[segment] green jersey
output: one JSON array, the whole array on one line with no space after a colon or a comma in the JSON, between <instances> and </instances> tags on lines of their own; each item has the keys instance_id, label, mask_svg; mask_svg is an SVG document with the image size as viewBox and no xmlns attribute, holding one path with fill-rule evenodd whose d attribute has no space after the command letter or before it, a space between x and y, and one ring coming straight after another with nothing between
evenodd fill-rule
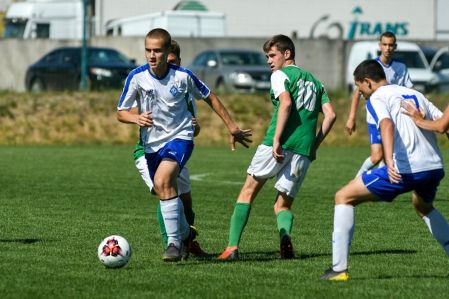
<instances>
[{"instance_id":1,"label":"green jersey","mask_svg":"<svg viewBox=\"0 0 449 299\"><path fill-rule=\"evenodd\" d=\"M292 100L292 107L285 127L280 139L281 144L283 149L309 157L314 147L316 136L316 130L319 114L322 110L322 105L330 101L328 96L322 84L310 73L294 65L290 65L279 70L273 73L271 79L271 88L270 93L272 102L274 106L274 112L267 132L262 144L272 146L275 133L279 103L279 96L284 92L288 92Z\"/></svg>"}]
</instances>

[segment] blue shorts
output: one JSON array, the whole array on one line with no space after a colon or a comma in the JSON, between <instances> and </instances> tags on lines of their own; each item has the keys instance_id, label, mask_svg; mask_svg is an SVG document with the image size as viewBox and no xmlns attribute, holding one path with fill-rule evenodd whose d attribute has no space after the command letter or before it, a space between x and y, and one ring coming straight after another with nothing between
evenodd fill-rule
<instances>
[{"instance_id":1,"label":"blue shorts","mask_svg":"<svg viewBox=\"0 0 449 299\"><path fill-rule=\"evenodd\" d=\"M389 180L387 169L387 165L383 167L374 169L366 172L361 176L364 184L372 194L373 194L381 201L391 202L399 195L411 191L415 191L419 196L423 198L425 202L432 203L435 197L438 185L444 176L444 170L440 169L406 174L401 174L402 180L397 184L392 184Z\"/></svg>"},{"instance_id":2,"label":"blue shorts","mask_svg":"<svg viewBox=\"0 0 449 299\"><path fill-rule=\"evenodd\" d=\"M193 150L194 145L192 140L174 139L166 144L166 145L154 153L146 153L144 158L146 158L150 176L154 182L154 176L159 165L163 159L168 159L176 161L178 163L180 170L184 167L191 155Z\"/></svg>"},{"instance_id":3,"label":"blue shorts","mask_svg":"<svg viewBox=\"0 0 449 299\"><path fill-rule=\"evenodd\" d=\"M369 139L370 137L370 144L382 144L380 132L377 127L376 125L367 123L369 124L367 124Z\"/></svg>"}]
</instances>

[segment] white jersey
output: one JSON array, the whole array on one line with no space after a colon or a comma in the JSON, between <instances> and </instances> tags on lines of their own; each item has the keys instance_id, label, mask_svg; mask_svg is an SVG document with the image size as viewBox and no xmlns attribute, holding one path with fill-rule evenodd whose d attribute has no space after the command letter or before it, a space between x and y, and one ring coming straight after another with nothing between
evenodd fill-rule
<instances>
[{"instance_id":1,"label":"white jersey","mask_svg":"<svg viewBox=\"0 0 449 299\"><path fill-rule=\"evenodd\" d=\"M136 102L140 113L147 112L152 112L153 126L141 128L141 137L146 152L151 153L156 152L168 142L175 139L193 140L193 136L192 115L188 107L192 96L197 99L209 97L210 91L208 87L195 76L191 71L181 67L170 64L166 75L162 78L158 78L151 73L147 63L131 71L127 78L117 109L120 110L130 110Z\"/></svg>"},{"instance_id":2,"label":"white jersey","mask_svg":"<svg viewBox=\"0 0 449 299\"><path fill-rule=\"evenodd\" d=\"M393 84L403 86L410 88L413 87L406 65L403 63L393 59L389 65L384 64L378 56L376 60L382 67L385 73L387 82L390 84ZM371 114L367 110L366 119L367 123L375 125L376 123L374 119Z\"/></svg>"},{"instance_id":3,"label":"white jersey","mask_svg":"<svg viewBox=\"0 0 449 299\"><path fill-rule=\"evenodd\" d=\"M437 108L419 92L408 88L396 85L386 85L379 88L371 95L370 100L367 104L367 108L374 118L378 127L382 119L388 118L394 123L394 130L393 158L399 173L413 173L443 168L443 163L440 151L439 151L435 134L429 131L421 129L415 125L412 119L408 116L402 113L401 102L405 100L411 101L424 113L426 119L434 120L442 116L442 112Z\"/></svg>"}]
</instances>

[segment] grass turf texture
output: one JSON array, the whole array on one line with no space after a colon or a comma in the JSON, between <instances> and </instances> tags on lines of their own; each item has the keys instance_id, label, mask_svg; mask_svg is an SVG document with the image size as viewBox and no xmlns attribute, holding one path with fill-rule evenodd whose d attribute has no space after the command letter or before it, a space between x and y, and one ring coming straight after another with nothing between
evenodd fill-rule
<instances>
[{"instance_id":1,"label":"grass turf texture","mask_svg":"<svg viewBox=\"0 0 449 299\"><path fill-rule=\"evenodd\" d=\"M161 261L162 248L156 220L156 198L149 195L133 164L130 146L1 146L0 151L0 252L0 298L52 297L221 298L278 298L327 297L364 298L368 297L417 298L439 297L448 292L449 261L437 242L431 237L425 225L415 214L410 202L410 194L401 196L392 204L365 204L356 209L356 227L350 258L350 281L346 283L321 282L319 277L331 262L331 239L333 215L333 196L336 190L351 179L369 151L368 147L352 148L323 147L318 154L318 160L313 163L293 208L295 219L292 238L298 258L287 261L279 259L279 242L272 207L275 194L272 181L268 181L256 200L241 243L241 261L230 263L217 262L214 258L226 247L229 222L235 200L245 177L245 170L255 149L231 151L226 148L197 147L189 163L197 225L200 230L199 242L212 256L206 259L192 258L185 262L168 264ZM100 241L111 233L126 237L133 248L133 256L128 266L118 270L105 269L98 260L96 251ZM440 187L436 203L442 214L449 218L449 181L446 176ZM449 156L444 149L446 162Z\"/></svg>"}]
</instances>

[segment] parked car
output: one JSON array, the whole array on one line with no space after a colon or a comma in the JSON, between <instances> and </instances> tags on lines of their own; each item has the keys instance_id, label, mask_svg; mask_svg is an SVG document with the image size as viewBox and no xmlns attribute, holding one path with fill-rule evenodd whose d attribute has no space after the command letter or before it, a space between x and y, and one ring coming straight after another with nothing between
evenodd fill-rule
<instances>
[{"instance_id":1,"label":"parked car","mask_svg":"<svg viewBox=\"0 0 449 299\"><path fill-rule=\"evenodd\" d=\"M79 88L81 75L81 47L62 47L54 50L45 55L35 63L29 66L26 72L25 83L26 90L37 92L47 90L75 90ZM122 54L114 49L106 48L88 47L88 75L89 87L92 89L115 88L121 88L129 72L136 67L135 61L127 58Z\"/></svg>"},{"instance_id":2,"label":"parked car","mask_svg":"<svg viewBox=\"0 0 449 299\"><path fill-rule=\"evenodd\" d=\"M449 47L445 47L438 50L433 57L430 66L433 72L437 74L439 80L437 90L439 92L449 92Z\"/></svg>"},{"instance_id":3,"label":"parked car","mask_svg":"<svg viewBox=\"0 0 449 299\"><path fill-rule=\"evenodd\" d=\"M423 52L417 44L408 42L397 42L397 49L394 54L394 58L405 63L408 69L414 88L422 92L431 92L437 88L439 79L437 75L433 73L429 64ZM346 77L347 86L352 90L354 85L353 78L353 71L359 63L366 59L374 59L380 55L380 51L378 42L370 41L356 42L351 49L348 61Z\"/></svg>"},{"instance_id":4,"label":"parked car","mask_svg":"<svg viewBox=\"0 0 449 299\"><path fill-rule=\"evenodd\" d=\"M213 89L220 91L235 92L243 92L266 91L270 90L270 84L271 70L267 64L265 56L262 52L245 49L210 49L202 52L196 56L188 67L193 72L208 86Z\"/></svg>"}]
</instances>

